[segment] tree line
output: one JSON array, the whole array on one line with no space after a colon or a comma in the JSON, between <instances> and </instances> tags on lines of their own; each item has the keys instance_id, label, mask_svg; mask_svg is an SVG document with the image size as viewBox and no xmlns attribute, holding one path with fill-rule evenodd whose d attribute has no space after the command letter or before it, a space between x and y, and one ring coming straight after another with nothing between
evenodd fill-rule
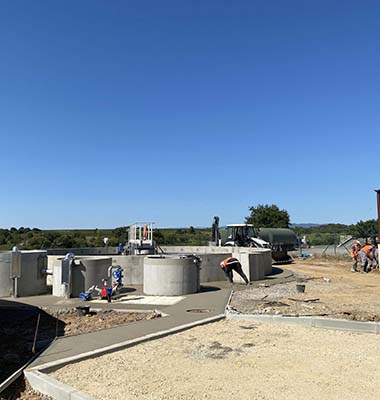
<instances>
[{"instance_id":1,"label":"tree line","mask_svg":"<svg viewBox=\"0 0 380 400\"><path fill-rule=\"evenodd\" d=\"M8 229L0 229L0 250L10 250L13 246L17 246L21 249L75 248L84 247L104 247L103 238L108 237L108 246L116 246L120 243L126 244L127 240L127 226L110 229L64 230L42 230L37 228L15 227ZM366 241L375 239L377 235L377 220L373 219L349 225L341 224L326 224L308 227L298 226L292 226L289 214L286 210L282 210L276 205L259 205L249 208L250 214L246 217L245 222L252 224L257 228L291 228L299 237L306 236L310 245L321 245L338 244L342 236L352 236ZM187 228L154 229L154 238L159 245L190 245L194 246L207 245L211 237L211 228L195 228L191 226Z\"/></svg>"},{"instance_id":2,"label":"tree line","mask_svg":"<svg viewBox=\"0 0 380 400\"><path fill-rule=\"evenodd\" d=\"M361 239L367 242L370 240L375 242L378 232L378 224L376 219L372 219L364 221L361 220L354 224L347 225L345 224L326 224L307 227L291 225L289 213L285 210L281 210L277 205L258 205L250 208L250 215L246 218L246 222L252 224L256 227L267 228L291 228L300 237L306 236L307 240L310 245L328 245L339 244L341 237L350 236L354 238Z\"/></svg>"}]
</instances>

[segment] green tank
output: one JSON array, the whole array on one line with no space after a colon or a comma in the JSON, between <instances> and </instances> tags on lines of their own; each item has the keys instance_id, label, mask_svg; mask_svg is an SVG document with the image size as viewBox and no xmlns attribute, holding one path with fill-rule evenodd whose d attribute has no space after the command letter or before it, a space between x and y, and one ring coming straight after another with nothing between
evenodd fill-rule
<instances>
[{"instance_id":1,"label":"green tank","mask_svg":"<svg viewBox=\"0 0 380 400\"><path fill-rule=\"evenodd\" d=\"M258 237L266 242L270 243L272 250L272 256L273 260L279 263L285 262L289 262L291 258L287 253L287 251L291 251L296 249L297 241L297 237L294 231L290 229L282 228L260 228L258 231Z\"/></svg>"}]
</instances>

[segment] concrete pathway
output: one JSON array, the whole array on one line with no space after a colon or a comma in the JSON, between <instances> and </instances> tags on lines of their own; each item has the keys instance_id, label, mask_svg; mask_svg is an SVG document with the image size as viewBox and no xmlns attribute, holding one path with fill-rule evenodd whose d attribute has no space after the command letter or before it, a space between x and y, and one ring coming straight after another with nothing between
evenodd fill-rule
<instances>
[{"instance_id":1,"label":"concrete pathway","mask_svg":"<svg viewBox=\"0 0 380 400\"><path fill-rule=\"evenodd\" d=\"M152 320L140 321L121 326L73 336L59 337L35 360L31 367L74 356L141 337L220 315L225 313L225 307L228 301L232 288L225 282L210 282L202 286L201 293L186 296L183 300L176 304L169 306L155 306L147 304L109 303L89 303L92 308L134 310L148 310L157 309L168 316ZM75 307L84 304L77 299L64 299L48 295L16 299L8 299L14 302L40 307L59 308ZM270 285L294 279L292 271L278 268L274 270L273 275L267 276L265 280L251 282L252 286L266 284ZM142 295L142 286L128 287L126 294ZM245 285L234 284L233 290L244 290ZM202 309L209 311L202 313L188 311Z\"/></svg>"},{"instance_id":2,"label":"concrete pathway","mask_svg":"<svg viewBox=\"0 0 380 400\"><path fill-rule=\"evenodd\" d=\"M220 285L210 284L204 288L203 292L188 296L183 300L175 305L162 307L159 306L155 307L169 316L152 320L140 321L123 326L98 331L74 336L60 337L53 342L31 366L32 367L44 364L53 361L77 355L115 344L172 328L218 315L223 314L232 289L220 281ZM105 308L112 308L135 309L139 308L152 309L152 306L141 306L112 303L101 305ZM48 299L44 295L45 299L32 298L33 305L45 306L50 302L52 307L53 300L58 298ZM210 311L204 313L188 312L193 309L205 309ZM97 308L100 304L95 304L93 308ZM68 307L60 303L60 307ZM22 299L24 303L26 299Z\"/></svg>"}]
</instances>

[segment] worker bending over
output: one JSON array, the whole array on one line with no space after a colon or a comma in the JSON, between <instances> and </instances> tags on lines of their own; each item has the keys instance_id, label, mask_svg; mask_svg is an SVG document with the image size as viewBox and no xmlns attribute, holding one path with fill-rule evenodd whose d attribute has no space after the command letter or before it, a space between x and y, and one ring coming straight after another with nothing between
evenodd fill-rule
<instances>
[{"instance_id":1,"label":"worker bending over","mask_svg":"<svg viewBox=\"0 0 380 400\"><path fill-rule=\"evenodd\" d=\"M361 249L361 245L360 241L357 240L352 244L350 253L352 260L352 266L351 271L353 272L357 272L357 267L359 259L359 253Z\"/></svg>"},{"instance_id":2,"label":"worker bending over","mask_svg":"<svg viewBox=\"0 0 380 400\"><path fill-rule=\"evenodd\" d=\"M373 262L376 258L375 256L375 252L376 250L374 245L370 244L368 245L363 245L359 253L361 262L361 272L364 273L369 272L367 268L368 266L369 261L370 263L370 267L372 267Z\"/></svg>"},{"instance_id":3,"label":"worker bending over","mask_svg":"<svg viewBox=\"0 0 380 400\"><path fill-rule=\"evenodd\" d=\"M233 257L228 257L221 262L220 265L224 272L226 276L229 283L233 285L233 270L237 272L243 279L247 285L249 285L249 281L242 269L242 267L238 259L237 259Z\"/></svg>"}]
</instances>

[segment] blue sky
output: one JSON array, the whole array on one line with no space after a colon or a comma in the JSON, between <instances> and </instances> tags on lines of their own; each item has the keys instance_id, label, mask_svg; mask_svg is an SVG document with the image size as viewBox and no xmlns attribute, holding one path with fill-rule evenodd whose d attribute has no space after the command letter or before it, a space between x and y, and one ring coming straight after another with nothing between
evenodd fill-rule
<instances>
[{"instance_id":1,"label":"blue sky","mask_svg":"<svg viewBox=\"0 0 380 400\"><path fill-rule=\"evenodd\" d=\"M204 0L100 1L0 0L0 100L1 170L0 227L35 226L43 228L85 228L122 226L136 221L154 220L161 226L205 226L211 224L213 215L219 215L223 224L243 221L251 205L274 203L289 211L292 222L349 223L376 217L375 188L380 187L378 167L378 149L380 114L380 1L295 1L242 1Z\"/></svg>"}]
</instances>

